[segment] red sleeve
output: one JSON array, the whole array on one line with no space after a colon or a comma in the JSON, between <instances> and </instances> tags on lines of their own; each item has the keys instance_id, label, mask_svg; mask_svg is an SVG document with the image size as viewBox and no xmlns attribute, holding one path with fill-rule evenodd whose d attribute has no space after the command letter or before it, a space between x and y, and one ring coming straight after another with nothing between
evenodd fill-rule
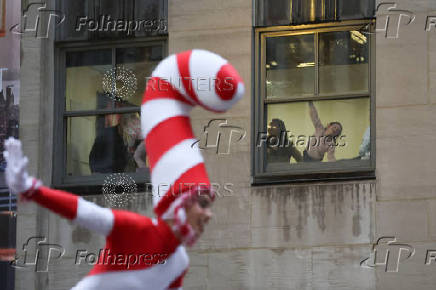
<instances>
[{"instance_id":1,"label":"red sleeve","mask_svg":"<svg viewBox=\"0 0 436 290\"><path fill-rule=\"evenodd\" d=\"M128 249L141 247L142 243L144 245L146 244L153 249L157 247L154 243L155 239L148 239L146 243L137 236L140 233L145 235L152 234L151 229L152 222L150 218L136 213L123 210L112 210L114 217L114 221L112 230L110 234L110 238L115 244L120 245ZM137 237L133 239L126 239L126 235L127 236Z\"/></svg>"},{"instance_id":2,"label":"red sleeve","mask_svg":"<svg viewBox=\"0 0 436 290\"><path fill-rule=\"evenodd\" d=\"M77 216L78 196L64 191L52 189L41 185L31 197L31 200L35 201L40 205L66 218L73 219Z\"/></svg>"}]
</instances>

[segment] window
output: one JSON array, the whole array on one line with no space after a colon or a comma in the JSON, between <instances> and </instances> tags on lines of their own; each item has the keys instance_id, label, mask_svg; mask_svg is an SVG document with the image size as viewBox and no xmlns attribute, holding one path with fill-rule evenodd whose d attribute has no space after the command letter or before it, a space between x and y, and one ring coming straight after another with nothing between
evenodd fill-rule
<instances>
[{"instance_id":1,"label":"window","mask_svg":"<svg viewBox=\"0 0 436 290\"><path fill-rule=\"evenodd\" d=\"M365 178L373 176L374 168L374 65L372 27L372 21L347 21L338 23L327 23L302 26L258 28L256 34L255 106L253 144L254 160L254 183L339 178Z\"/></svg>"},{"instance_id":2,"label":"window","mask_svg":"<svg viewBox=\"0 0 436 290\"><path fill-rule=\"evenodd\" d=\"M53 183L55 187L82 194L99 192L105 179L112 173L124 173L133 178L141 191L141 185L150 180L146 154L140 131L140 107L147 80L155 66L167 55L168 13L168 0L146 0L112 1L107 0L67 1L56 0L56 11L64 15L65 19L61 26L57 24L55 34L55 128Z\"/></svg>"},{"instance_id":3,"label":"window","mask_svg":"<svg viewBox=\"0 0 436 290\"><path fill-rule=\"evenodd\" d=\"M147 80L155 66L166 56L166 44L165 40L156 39L147 41L95 46L62 45L59 49L59 72L62 72L59 78L59 98L57 98L58 126L56 139L55 168L54 177L56 186L101 185L107 175L113 173L128 173L138 182L144 183L149 176L145 149L142 139L140 127L140 107Z\"/></svg>"}]
</instances>

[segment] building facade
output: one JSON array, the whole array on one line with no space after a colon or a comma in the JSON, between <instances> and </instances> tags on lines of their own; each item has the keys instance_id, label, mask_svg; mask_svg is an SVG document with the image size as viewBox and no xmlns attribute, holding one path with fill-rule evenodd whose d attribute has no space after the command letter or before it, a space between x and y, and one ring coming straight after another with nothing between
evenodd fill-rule
<instances>
[{"instance_id":1,"label":"building facade","mask_svg":"<svg viewBox=\"0 0 436 290\"><path fill-rule=\"evenodd\" d=\"M115 1L85 1L74 3L50 0L46 2L46 14L24 2L22 10L28 21L37 14L50 25L31 32L22 24L21 48L20 137L30 161L30 172L48 185L72 191L105 207L111 201L101 192L105 178L113 172L124 172L138 184L138 192L118 200L124 208L151 216L152 209L146 158L141 166L135 156L135 149L140 141L136 128L140 101L147 77L158 62L167 55L194 48L211 50L228 59L240 73L246 85L246 95L230 111L219 115L197 108L191 113L192 126L200 142L211 181L217 185L219 195L214 205L215 215L200 242L190 251L191 265L184 283L186 289L433 289L436 279L433 275L436 237L435 145L434 128L436 124L435 87L436 66L435 31L436 2L403 0L392 3L368 1L235 1ZM104 239L31 203L19 203L17 211L17 255L23 258L22 247L31 237L42 237L41 242L59 245L65 250L61 258L50 260L47 266L28 265L15 271L15 289L70 289L93 265L76 262L77 249L95 253L104 245ZM122 96L109 90L124 68L136 76L136 90L129 86ZM326 130L341 130L330 146L315 138L327 135ZM126 20L143 20L142 25L131 24L132 30L125 29ZM221 136L217 143L206 145L208 136ZM28 248L26 256L36 256L36 246ZM278 127L280 133L274 140L272 131ZM101 148L107 150L103 156L98 155ZM107 161L104 156L117 156Z\"/></svg>"}]
</instances>

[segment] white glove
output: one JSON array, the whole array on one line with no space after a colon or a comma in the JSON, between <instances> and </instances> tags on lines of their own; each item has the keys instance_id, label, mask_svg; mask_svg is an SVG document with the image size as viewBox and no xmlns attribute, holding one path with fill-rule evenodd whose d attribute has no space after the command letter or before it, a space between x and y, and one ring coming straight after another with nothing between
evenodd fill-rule
<instances>
[{"instance_id":1,"label":"white glove","mask_svg":"<svg viewBox=\"0 0 436 290\"><path fill-rule=\"evenodd\" d=\"M23 155L21 141L20 141L11 137L5 142L6 151L3 152L7 165L5 172L6 178L6 182L8 186L13 194L20 194L28 191L32 189L32 191L36 189L41 185L40 181L39 181L34 178L29 176L27 170L28 158Z\"/></svg>"}]
</instances>

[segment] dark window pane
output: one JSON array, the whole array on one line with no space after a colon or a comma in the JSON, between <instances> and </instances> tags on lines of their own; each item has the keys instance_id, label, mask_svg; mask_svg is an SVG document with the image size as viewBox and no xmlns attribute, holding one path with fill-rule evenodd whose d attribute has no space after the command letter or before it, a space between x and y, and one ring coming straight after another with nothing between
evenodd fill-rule
<instances>
[{"instance_id":1,"label":"dark window pane","mask_svg":"<svg viewBox=\"0 0 436 290\"><path fill-rule=\"evenodd\" d=\"M104 65L111 64L112 54L111 49L106 49L102 50L92 50L88 51L70 52L67 53L66 62L67 67L83 66Z\"/></svg>"},{"instance_id":2,"label":"dark window pane","mask_svg":"<svg viewBox=\"0 0 436 290\"><path fill-rule=\"evenodd\" d=\"M267 171L274 167L274 164L302 166L298 163L317 162L345 162L353 160L365 160L370 158L369 127L370 98L359 98L357 99L319 101L313 102L313 107L307 102L299 102L283 104L270 104L266 106L267 120L267 127L266 131L268 135L267 142L262 145L266 147L265 151L267 164Z\"/></svg>"},{"instance_id":3,"label":"dark window pane","mask_svg":"<svg viewBox=\"0 0 436 290\"><path fill-rule=\"evenodd\" d=\"M335 32L321 33L319 36L319 84L320 94L327 94L368 93L368 83L369 55L368 51L369 45L369 41L367 36L359 31L343 31L341 32Z\"/></svg>"},{"instance_id":4,"label":"dark window pane","mask_svg":"<svg viewBox=\"0 0 436 290\"><path fill-rule=\"evenodd\" d=\"M104 39L120 39L131 38L137 36L146 36L166 34L168 30L167 11L167 0L126 0L122 1L104 0L97 0L65 1L57 0L56 9L66 16L65 21L60 25L56 27L56 41L63 41L89 40Z\"/></svg>"},{"instance_id":5,"label":"dark window pane","mask_svg":"<svg viewBox=\"0 0 436 290\"><path fill-rule=\"evenodd\" d=\"M256 5L256 14L255 26L291 25L329 21L335 21L345 19L358 19L375 17L375 0L281 0L275 1L257 0Z\"/></svg>"},{"instance_id":6,"label":"dark window pane","mask_svg":"<svg viewBox=\"0 0 436 290\"><path fill-rule=\"evenodd\" d=\"M313 33L305 35L274 37L267 38L266 47L266 78L267 98L284 98L293 96L314 95L315 73L315 68L314 37Z\"/></svg>"},{"instance_id":7,"label":"dark window pane","mask_svg":"<svg viewBox=\"0 0 436 290\"><path fill-rule=\"evenodd\" d=\"M135 0L134 3L135 7L134 12L134 19L141 21L143 20L142 24L138 30L135 33L136 36L141 36L162 34L166 34L168 31L167 11L166 6L167 1L161 0Z\"/></svg>"},{"instance_id":8,"label":"dark window pane","mask_svg":"<svg viewBox=\"0 0 436 290\"><path fill-rule=\"evenodd\" d=\"M88 30L77 25L80 23L80 18L84 19L92 17L92 8L90 12L90 5L92 5L92 1L84 0L80 1L57 1L57 10L61 12L65 15L65 19L63 23L57 26L56 27L56 40L60 41L63 40L84 40L88 39Z\"/></svg>"},{"instance_id":9,"label":"dark window pane","mask_svg":"<svg viewBox=\"0 0 436 290\"><path fill-rule=\"evenodd\" d=\"M120 20L125 22L128 18L127 15L128 11L125 10L123 6L124 1L102 0L95 0L96 6L95 8L96 14L95 16L98 22L105 24L100 26L98 30L96 30L97 38L101 39L112 38L117 38L126 36L126 33L123 31L125 26L121 25L121 28L117 28L117 21ZM104 17L104 19L107 19L102 22L100 20Z\"/></svg>"},{"instance_id":10,"label":"dark window pane","mask_svg":"<svg viewBox=\"0 0 436 290\"><path fill-rule=\"evenodd\" d=\"M256 21L256 25L259 26L284 25L290 25L290 6L291 0L278 0L273 2L268 0L258 0L257 2Z\"/></svg>"},{"instance_id":11,"label":"dark window pane","mask_svg":"<svg viewBox=\"0 0 436 290\"><path fill-rule=\"evenodd\" d=\"M292 6L291 11L291 24L299 24L312 22L329 21L334 21L336 17L336 0L295 0L290 2Z\"/></svg>"},{"instance_id":12,"label":"dark window pane","mask_svg":"<svg viewBox=\"0 0 436 290\"><path fill-rule=\"evenodd\" d=\"M375 17L375 0L339 0L338 14L338 20L352 19L356 19L369 18Z\"/></svg>"},{"instance_id":13,"label":"dark window pane","mask_svg":"<svg viewBox=\"0 0 436 290\"><path fill-rule=\"evenodd\" d=\"M145 149L140 132L140 117L138 112L133 114L114 114L98 116L78 117L72 117L67 119L67 143L66 154L67 166L66 171L68 176L84 176L99 173L108 173L135 172L147 165Z\"/></svg>"}]
</instances>

